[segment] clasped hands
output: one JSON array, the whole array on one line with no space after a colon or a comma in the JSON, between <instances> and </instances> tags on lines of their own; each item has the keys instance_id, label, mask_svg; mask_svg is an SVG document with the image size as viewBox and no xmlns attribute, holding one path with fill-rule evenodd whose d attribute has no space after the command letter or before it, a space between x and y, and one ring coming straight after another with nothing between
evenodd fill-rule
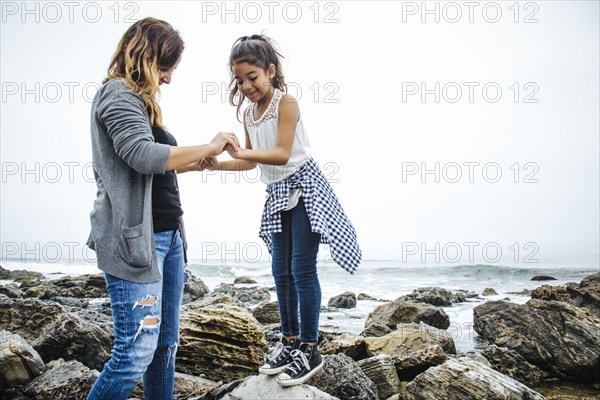
<instances>
[{"instance_id":1,"label":"clasped hands","mask_svg":"<svg viewBox=\"0 0 600 400\"><path fill-rule=\"evenodd\" d=\"M221 132L215 136L209 144L213 151L214 155L203 158L198 163L200 171L207 169L209 170L213 170L217 169L217 156L221 154L226 150L232 158L237 159L239 156L240 145L237 136L231 132Z\"/></svg>"}]
</instances>

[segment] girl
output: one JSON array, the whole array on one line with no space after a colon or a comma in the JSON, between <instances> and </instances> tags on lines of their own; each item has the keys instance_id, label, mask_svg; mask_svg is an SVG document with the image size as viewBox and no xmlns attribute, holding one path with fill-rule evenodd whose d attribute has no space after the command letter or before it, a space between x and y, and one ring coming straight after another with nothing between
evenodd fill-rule
<instances>
[{"instance_id":1,"label":"girl","mask_svg":"<svg viewBox=\"0 0 600 400\"><path fill-rule=\"evenodd\" d=\"M161 110L156 101L159 85L171 83L173 72L179 64L184 47L181 37L167 22L147 17L133 24L122 37L108 71L108 76L93 100L91 126L93 166L97 187L97 195L91 215L91 232L87 245L96 251L98 267L104 271L114 320L114 342L111 356L88 395L88 400L127 400L143 375L145 399L173 399L175 356L179 339L179 314L185 278L185 237L181 218L182 212L175 172L202 170L229 144L234 152L239 146L234 134L220 133L207 145L177 147L174 137L163 129Z\"/></svg>"},{"instance_id":2,"label":"girl","mask_svg":"<svg viewBox=\"0 0 600 400\"><path fill-rule=\"evenodd\" d=\"M304 383L322 367L323 360L317 348L321 293L317 270L317 256L319 243L329 243L334 261L353 275L362 259L354 230L326 179L310 155L309 141L304 129L298 105L293 97L285 94L286 88L279 54L273 47L269 38L261 35L243 36L235 42L230 54L229 63L232 76L230 103L237 106L238 118L242 102L247 98L250 102L244 113L244 124L246 147L238 150L230 146L225 147L234 160L214 164L210 169L241 171L261 167L261 181L267 184L268 197L263 212L260 234L272 253L272 271L275 281L283 336L269 362L260 368L259 372L269 375L278 375L277 380L283 387Z\"/></svg>"}]
</instances>

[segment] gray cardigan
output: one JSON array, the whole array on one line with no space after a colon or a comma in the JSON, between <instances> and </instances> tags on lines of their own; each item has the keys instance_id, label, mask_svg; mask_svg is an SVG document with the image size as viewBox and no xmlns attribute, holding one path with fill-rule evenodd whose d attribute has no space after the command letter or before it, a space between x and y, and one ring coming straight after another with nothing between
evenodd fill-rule
<instances>
[{"instance_id":1,"label":"gray cardigan","mask_svg":"<svg viewBox=\"0 0 600 400\"><path fill-rule=\"evenodd\" d=\"M101 87L93 100L91 115L91 134L93 167L97 188L97 197L90 215L91 231L87 245L96 252L98 268L105 272L122 279L140 283L149 283L161 280L156 258L152 216L152 174L165 172L171 146L154 142L150 122L142 99L126 87L123 79L112 79Z\"/></svg>"}]
</instances>

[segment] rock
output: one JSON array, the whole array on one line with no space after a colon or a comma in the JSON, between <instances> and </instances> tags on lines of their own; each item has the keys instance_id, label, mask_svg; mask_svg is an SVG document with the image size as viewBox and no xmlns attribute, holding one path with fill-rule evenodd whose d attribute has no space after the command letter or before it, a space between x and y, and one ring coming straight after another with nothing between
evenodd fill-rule
<instances>
[{"instance_id":1,"label":"rock","mask_svg":"<svg viewBox=\"0 0 600 400\"><path fill-rule=\"evenodd\" d=\"M532 278L531 277L531 281L544 281L553 280L557 280L557 279L551 276L543 275L537 275Z\"/></svg>"},{"instance_id":2,"label":"rock","mask_svg":"<svg viewBox=\"0 0 600 400\"><path fill-rule=\"evenodd\" d=\"M448 359L444 364L431 368L419 375L405 387L404 400L436 399L453 400L479 399L492 400L520 399L535 400L544 400L543 396L519 382L514 380L487 366L465 357L454 359Z\"/></svg>"},{"instance_id":3,"label":"rock","mask_svg":"<svg viewBox=\"0 0 600 400\"><path fill-rule=\"evenodd\" d=\"M478 294L473 291L469 291L464 289L458 289L460 290L456 290L455 293L462 296L466 299L478 299L480 298Z\"/></svg>"},{"instance_id":4,"label":"rock","mask_svg":"<svg viewBox=\"0 0 600 400\"><path fill-rule=\"evenodd\" d=\"M249 277L236 277L234 281L234 284L257 284L257 282L253 279Z\"/></svg>"},{"instance_id":5,"label":"rock","mask_svg":"<svg viewBox=\"0 0 600 400\"><path fill-rule=\"evenodd\" d=\"M176 367L179 372L195 375L205 374L209 379L220 380L227 382L256 373L257 369L263 364L266 345L265 337L260 324L247 310L227 303L211 303L206 304L198 303L191 303L182 307L181 316L180 343L178 350Z\"/></svg>"},{"instance_id":6,"label":"rock","mask_svg":"<svg viewBox=\"0 0 600 400\"><path fill-rule=\"evenodd\" d=\"M44 275L38 272L29 271L23 270L8 270L0 266L0 280L14 280L19 282L25 279L44 279Z\"/></svg>"},{"instance_id":7,"label":"rock","mask_svg":"<svg viewBox=\"0 0 600 400\"><path fill-rule=\"evenodd\" d=\"M10 298L21 298L23 293L20 289L16 287L11 284L6 285L0 286L0 294L3 294Z\"/></svg>"},{"instance_id":8,"label":"rock","mask_svg":"<svg viewBox=\"0 0 600 400\"><path fill-rule=\"evenodd\" d=\"M450 291L439 287L425 287L414 290L411 294L404 296L407 300L411 300L416 302L425 303L440 307L445 306L450 306L454 303L462 302L466 302L466 297L460 293L454 294Z\"/></svg>"},{"instance_id":9,"label":"rock","mask_svg":"<svg viewBox=\"0 0 600 400\"><path fill-rule=\"evenodd\" d=\"M113 320L111 314L107 315L105 313L94 310L89 308L85 309L73 309L72 313L77 316L84 321L88 322L99 327L104 330L108 333L112 335L113 327Z\"/></svg>"},{"instance_id":10,"label":"rock","mask_svg":"<svg viewBox=\"0 0 600 400\"><path fill-rule=\"evenodd\" d=\"M175 372L174 388L175 398L180 399L189 397L198 393L204 393L213 391L221 385L217 382L204 378L185 374L177 372ZM144 398L143 387L143 381L142 379L132 394L132 397Z\"/></svg>"},{"instance_id":11,"label":"rock","mask_svg":"<svg viewBox=\"0 0 600 400\"><path fill-rule=\"evenodd\" d=\"M364 337L355 335L351 333L345 332L340 334L330 333L321 333L320 336L321 341L319 344L319 350L322 355L333 355L342 353L356 361L363 359L367 357Z\"/></svg>"},{"instance_id":12,"label":"rock","mask_svg":"<svg viewBox=\"0 0 600 400\"><path fill-rule=\"evenodd\" d=\"M252 310L252 314L257 320L259 322L263 324L276 324L280 323L280 318L278 306L278 302L263 301L257 306Z\"/></svg>"},{"instance_id":13,"label":"rock","mask_svg":"<svg viewBox=\"0 0 600 400\"><path fill-rule=\"evenodd\" d=\"M34 341L47 325L51 324L66 312L63 306L52 301L43 301L36 299L16 299L0 298L0 328L14 333L19 335L29 342Z\"/></svg>"},{"instance_id":14,"label":"rock","mask_svg":"<svg viewBox=\"0 0 600 400\"><path fill-rule=\"evenodd\" d=\"M224 396L222 400L238 400L242 399L265 400L308 400L312 399L319 400L336 400L336 398L329 395L316 388L312 387L307 384L299 385L285 388L278 384L274 378L264 375L252 376L247 378L232 391Z\"/></svg>"},{"instance_id":15,"label":"rock","mask_svg":"<svg viewBox=\"0 0 600 400\"><path fill-rule=\"evenodd\" d=\"M188 279L184 286L184 293L183 297L182 304L186 304L203 298L209 293L209 289L201 279L195 276L186 270L186 272L188 275Z\"/></svg>"},{"instance_id":16,"label":"rock","mask_svg":"<svg viewBox=\"0 0 600 400\"><path fill-rule=\"evenodd\" d=\"M578 383L563 381L554 382L550 381L546 382L531 388L545 396L546 400L596 400L600 399L600 385L585 385Z\"/></svg>"},{"instance_id":17,"label":"rock","mask_svg":"<svg viewBox=\"0 0 600 400\"><path fill-rule=\"evenodd\" d=\"M571 298L565 286L559 286L543 285L535 289L531 293L531 297L534 299L544 300L551 301L560 301L572 304Z\"/></svg>"},{"instance_id":18,"label":"rock","mask_svg":"<svg viewBox=\"0 0 600 400\"><path fill-rule=\"evenodd\" d=\"M374 356L384 354L396 357L399 360L407 359L417 352L425 349L436 344L443 349L446 354L456 354L454 342L452 338L447 331L438 329L422 324L400 324L398 329L382 337L369 337L365 338L365 342L367 349L367 355Z\"/></svg>"},{"instance_id":19,"label":"rock","mask_svg":"<svg viewBox=\"0 0 600 400\"><path fill-rule=\"evenodd\" d=\"M579 284L567 284L566 286L573 303L575 306L588 309L592 314L599 318L600 318L600 273L599 273L585 277Z\"/></svg>"},{"instance_id":20,"label":"rock","mask_svg":"<svg viewBox=\"0 0 600 400\"><path fill-rule=\"evenodd\" d=\"M78 360L90 369L102 370L104 364L110 357L112 346L112 330L108 331L94 324L83 320L73 313L65 313L52 323L46 326L37 338L30 343L38 351L44 360L48 361L62 357L66 360Z\"/></svg>"},{"instance_id":21,"label":"rock","mask_svg":"<svg viewBox=\"0 0 600 400\"><path fill-rule=\"evenodd\" d=\"M48 283L58 288L59 296L81 298L93 298L108 297L108 293L105 280L103 274L85 274L87 275L71 276L67 276L54 280L49 281Z\"/></svg>"},{"instance_id":22,"label":"rock","mask_svg":"<svg viewBox=\"0 0 600 400\"><path fill-rule=\"evenodd\" d=\"M357 297L357 300L364 300L377 301L377 299L369 295L364 293L360 293Z\"/></svg>"},{"instance_id":23,"label":"rock","mask_svg":"<svg viewBox=\"0 0 600 400\"><path fill-rule=\"evenodd\" d=\"M62 358L58 358L60 359L49 361L46 365L47 370L49 370L57 367L65 363L65 360Z\"/></svg>"},{"instance_id":24,"label":"rock","mask_svg":"<svg viewBox=\"0 0 600 400\"><path fill-rule=\"evenodd\" d=\"M52 300L56 302L65 306L84 309L88 307L89 305L89 301L85 299L81 299L72 297L67 297L57 296L52 298Z\"/></svg>"},{"instance_id":25,"label":"rock","mask_svg":"<svg viewBox=\"0 0 600 400\"><path fill-rule=\"evenodd\" d=\"M485 288L482 294L484 296L493 296L498 295L497 291L495 289L491 288Z\"/></svg>"},{"instance_id":26,"label":"rock","mask_svg":"<svg viewBox=\"0 0 600 400\"><path fill-rule=\"evenodd\" d=\"M46 283L42 283L42 284L28 288L23 292L23 298L36 298L44 300L51 299L59 294L58 290L53 286Z\"/></svg>"},{"instance_id":27,"label":"rock","mask_svg":"<svg viewBox=\"0 0 600 400\"><path fill-rule=\"evenodd\" d=\"M518 292L507 292L507 294L522 296L530 296L532 292L532 290L528 289L524 289Z\"/></svg>"},{"instance_id":28,"label":"rock","mask_svg":"<svg viewBox=\"0 0 600 400\"><path fill-rule=\"evenodd\" d=\"M400 383L393 358L384 354L358 361L359 366L362 370L376 385L380 399L386 399L396 394Z\"/></svg>"},{"instance_id":29,"label":"rock","mask_svg":"<svg viewBox=\"0 0 600 400\"><path fill-rule=\"evenodd\" d=\"M461 357L466 357L483 364L489 367L493 368L492 364L488 361L489 360L480 353L473 351L469 351L466 353L462 353L458 355Z\"/></svg>"},{"instance_id":30,"label":"rock","mask_svg":"<svg viewBox=\"0 0 600 400\"><path fill-rule=\"evenodd\" d=\"M492 344L514 350L530 363L558 378L587 382L598 382L600 378L600 332L598 328L600 321L584 309L579 309L569 304L562 302L532 299L524 305L496 301L485 303L474 308L474 330Z\"/></svg>"},{"instance_id":31,"label":"rock","mask_svg":"<svg viewBox=\"0 0 600 400\"><path fill-rule=\"evenodd\" d=\"M13 388L25 384L45 371L46 367L40 355L20 336L7 331L0 331L0 383L5 388Z\"/></svg>"},{"instance_id":32,"label":"rock","mask_svg":"<svg viewBox=\"0 0 600 400\"><path fill-rule=\"evenodd\" d=\"M108 297L108 294L103 274L89 275L67 276L55 280L45 281L23 281L20 288L24 290L23 297L30 298L34 297L41 299L53 299L56 297L82 299Z\"/></svg>"},{"instance_id":33,"label":"rock","mask_svg":"<svg viewBox=\"0 0 600 400\"><path fill-rule=\"evenodd\" d=\"M357 299L355 294L351 292L345 292L345 293L335 296L329 299L328 303L328 307L341 308L348 309L356 307Z\"/></svg>"},{"instance_id":34,"label":"rock","mask_svg":"<svg viewBox=\"0 0 600 400\"><path fill-rule=\"evenodd\" d=\"M72 360L54 368L33 380L23 387L23 391L29 400L85 400L99 374L98 371L91 370L78 361Z\"/></svg>"},{"instance_id":35,"label":"rock","mask_svg":"<svg viewBox=\"0 0 600 400\"><path fill-rule=\"evenodd\" d=\"M263 301L270 301L271 297L268 288L248 287L236 287L232 284L222 284L217 286L211 295L219 297L223 295L227 295L236 299L245 305L256 305Z\"/></svg>"},{"instance_id":36,"label":"rock","mask_svg":"<svg viewBox=\"0 0 600 400\"><path fill-rule=\"evenodd\" d=\"M393 331L392 329L385 325L376 323L371 323L371 324L367 326L361 334L361 336L368 337L379 337L384 336Z\"/></svg>"},{"instance_id":37,"label":"rock","mask_svg":"<svg viewBox=\"0 0 600 400\"><path fill-rule=\"evenodd\" d=\"M406 353L401 356L396 356L396 368L400 380L405 381L410 381L418 375L433 366L439 365L443 363L447 360L447 356L443 349L438 344L430 345L410 353Z\"/></svg>"},{"instance_id":38,"label":"rock","mask_svg":"<svg viewBox=\"0 0 600 400\"><path fill-rule=\"evenodd\" d=\"M306 384L311 385L331 395L347 400L363 400L378 399L377 387L373 382L361 369L355 361L343 354L324 355L324 365L322 370L308 380Z\"/></svg>"},{"instance_id":39,"label":"rock","mask_svg":"<svg viewBox=\"0 0 600 400\"><path fill-rule=\"evenodd\" d=\"M539 368L529 363L518 353L514 350L508 348L491 345L484 350L482 354L490 363L493 368L514 379L530 387L540 383L544 377L543 371Z\"/></svg>"},{"instance_id":40,"label":"rock","mask_svg":"<svg viewBox=\"0 0 600 400\"><path fill-rule=\"evenodd\" d=\"M109 358L112 345L112 328L104 329L91 322L86 321L72 313L67 313L64 307L53 301L43 301L36 299L0 299L0 329L4 329L20 335L31 344L46 362L56 358L62 357L68 360L78 359L92 369L102 369L103 364Z\"/></svg>"},{"instance_id":41,"label":"rock","mask_svg":"<svg viewBox=\"0 0 600 400\"><path fill-rule=\"evenodd\" d=\"M415 323L422 322L428 325L441 329L447 329L450 325L449 318L443 309L428 304L408 302L398 299L393 302L378 306L375 310L370 313L365 324L365 328L374 323L385 325L394 331L399 323Z\"/></svg>"}]
</instances>

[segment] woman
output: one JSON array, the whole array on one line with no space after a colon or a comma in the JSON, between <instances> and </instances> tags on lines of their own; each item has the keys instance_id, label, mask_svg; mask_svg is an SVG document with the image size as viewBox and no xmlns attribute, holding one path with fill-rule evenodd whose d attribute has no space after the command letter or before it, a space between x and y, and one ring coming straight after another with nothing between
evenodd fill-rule
<instances>
[{"instance_id":1,"label":"woman","mask_svg":"<svg viewBox=\"0 0 600 400\"><path fill-rule=\"evenodd\" d=\"M88 396L89 400L101 399L112 400L127 399L143 375L145 399L172 399L173 393L175 356L179 339L179 311L185 279L185 241L175 172L201 171L228 145L237 150L239 142L233 133L219 133L209 144L177 148L174 138L163 129L161 109L156 101L159 85L171 83L172 74L181 59L184 44L178 32L167 22L148 17L135 23L128 29L119 43L105 79L92 104L91 129L93 162L98 194L91 215L91 233L87 244L96 251L98 266L104 272L112 308L115 338L111 356Z\"/></svg>"}]
</instances>

